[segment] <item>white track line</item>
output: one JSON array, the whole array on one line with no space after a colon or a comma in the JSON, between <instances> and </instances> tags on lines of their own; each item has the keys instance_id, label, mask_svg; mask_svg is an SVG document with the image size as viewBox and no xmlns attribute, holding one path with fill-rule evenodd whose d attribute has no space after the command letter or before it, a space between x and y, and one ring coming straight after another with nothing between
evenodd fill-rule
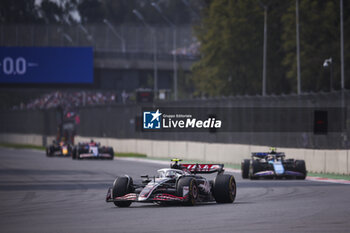
<instances>
[{"instance_id":1,"label":"white track line","mask_svg":"<svg viewBox=\"0 0 350 233\"><path fill-rule=\"evenodd\" d=\"M318 177L313 177L307 176L306 179L311 181L324 182L332 183L343 184L350 184L350 181L349 180L337 179L326 178Z\"/></svg>"}]
</instances>

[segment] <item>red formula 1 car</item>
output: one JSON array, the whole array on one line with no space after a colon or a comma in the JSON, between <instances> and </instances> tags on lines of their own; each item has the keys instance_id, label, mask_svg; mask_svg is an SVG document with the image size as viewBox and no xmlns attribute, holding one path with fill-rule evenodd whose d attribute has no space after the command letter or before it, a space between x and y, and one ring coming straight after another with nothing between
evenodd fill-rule
<instances>
[{"instance_id":1,"label":"red formula 1 car","mask_svg":"<svg viewBox=\"0 0 350 233\"><path fill-rule=\"evenodd\" d=\"M52 141L54 142L50 145L46 147L46 156L49 157L57 156L60 157L70 157L74 153L74 149L72 145L66 142L62 141L58 143L56 141Z\"/></svg>"},{"instance_id":2,"label":"red formula 1 car","mask_svg":"<svg viewBox=\"0 0 350 233\"><path fill-rule=\"evenodd\" d=\"M164 168L157 171L157 176L149 177L148 175L142 176L143 180L140 184L135 183L131 177L126 175L118 177L114 181L113 186L108 189L106 200L108 202L112 202L119 207L129 207L132 202L148 202L160 204L171 203L181 203L187 205L194 205L198 202L206 202L215 201L219 203L233 203L236 196L236 183L233 175L224 174L223 164L179 164L180 159L174 159L170 168ZM213 180L209 180L198 174L217 173Z\"/></svg>"}]
</instances>

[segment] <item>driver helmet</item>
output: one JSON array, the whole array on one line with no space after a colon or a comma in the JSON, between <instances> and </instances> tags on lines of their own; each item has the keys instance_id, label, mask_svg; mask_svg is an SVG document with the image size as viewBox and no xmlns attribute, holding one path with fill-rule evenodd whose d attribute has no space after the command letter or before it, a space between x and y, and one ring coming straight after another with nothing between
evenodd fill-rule
<instances>
[{"instance_id":1,"label":"driver helmet","mask_svg":"<svg viewBox=\"0 0 350 233\"><path fill-rule=\"evenodd\" d=\"M277 149L274 147L270 147L270 154L276 154L277 153Z\"/></svg>"},{"instance_id":2,"label":"driver helmet","mask_svg":"<svg viewBox=\"0 0 350 233\"><path fill-rule=\"evenodd\" d=\"M173 169L181 169L181 165L178 163L183 160L180 159L172 159L171 161L174 163L171 163L170 167Z\"/></svg>"}]
</instances>

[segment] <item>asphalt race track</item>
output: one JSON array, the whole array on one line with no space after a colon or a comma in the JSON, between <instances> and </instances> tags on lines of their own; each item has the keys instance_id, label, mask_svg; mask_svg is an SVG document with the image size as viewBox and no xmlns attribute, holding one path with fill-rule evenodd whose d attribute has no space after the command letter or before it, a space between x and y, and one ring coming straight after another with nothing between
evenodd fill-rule
<instances>
[{"instance_id":1,"label":"asphalt race track","mask_svg":"<svg viewBox=\"0 0 350 233\"><path fill-rule=\"evenodd\" d=\"M212 203L199 205L192 207L175 206L165 207L152 204L134 204L129 208L117 208L111 203L105 203L105 197L107 190L117 175L128 174L135 178L145 174L154 175L157 169L164 167L164 165L153 163L145 163L121 160L107 161L76 161L69 158L46 158L43 152L31 150L19 150L0 148L0 231L5 233L18 232L70 232L90 232L94 233L111 232L150 232L154 233L177 232L311 232L350 232L350 185L309 181L279 180L262 180L256 181L242 180L239 173L234 173L238 186L235 204L220 204Z\"/></svg>"}]
</instances>

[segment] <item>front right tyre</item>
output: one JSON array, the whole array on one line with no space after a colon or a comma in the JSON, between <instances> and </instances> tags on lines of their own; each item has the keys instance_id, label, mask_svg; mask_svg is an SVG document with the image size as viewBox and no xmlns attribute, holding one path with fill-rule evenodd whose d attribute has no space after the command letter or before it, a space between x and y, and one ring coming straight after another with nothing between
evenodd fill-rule
<instances>
[{"instance_id":1,"label":"front right tyre","mask_svg":"<svg viewBox=\"0 0 350 233\"><path fill-rule=\"evenodd\" d=\"M130 179L130 183L128 177L124 176L126 177L117 177L115 180L113 184L112 191L112 196L114 200L117 197L121 197L127 194L132 192L132 188L133 182L131 178ZM122 207L128 207L130 206L132 202L130 201L114 201L115 206Z\"/></svg>"},{"instance_id":2,"label":"front right tyre","mask_svg":"<svg viewBox=\"0 0 350 233\"><path fill-rule=\"evenodd\" d=\"M46 146L46 156L48 157L52 157L53 155L53 150L52 146L48 146L47 148Z\"/></svg>"},{"instance_id":3,"label":"front right tyre","mask_svg":"<svg viewBox=\"0 0 350 233\"><path fill-rule=\"evenodd\" d=\"M176 188L177 194L177 196L182 197L186 197L184 196L188 195L187 199L188 200L184 202L184 205L192 206L195 205L198 197L198 187L196 181L193 177L181 177L177 182ZM188 187L188 193L183 192L186 190L185 187Z\"/></svg>"},{"instance_id":4,"label":"front right tyre","mask_svg":"<svg viewBox=\"0 0 350 233\"><path fill-rule=\"evenodd\" d=\"M242 178L245 179L249 178L249 174L250 160L248 159L244 159L241 164L241 168Z\"/></svg>"}]
</instances>

